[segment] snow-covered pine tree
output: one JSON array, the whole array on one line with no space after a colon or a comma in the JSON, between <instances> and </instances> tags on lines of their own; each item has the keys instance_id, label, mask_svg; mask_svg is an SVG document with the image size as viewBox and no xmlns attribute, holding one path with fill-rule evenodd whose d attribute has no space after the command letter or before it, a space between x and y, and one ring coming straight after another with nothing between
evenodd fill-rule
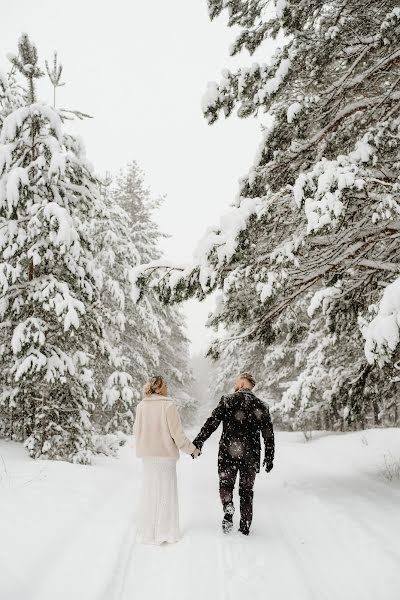
<instances>
[{"instance_id":1,"label":"snow-covered pine tree","mask_svg":"<svg viewBox=\"0 0 400 600\"><path fill-rule=\"evenodd\" d=\"M154 218L154 211L159 207L159 200L153 198L144 181L144 174L135 161L131 161L125 169L121 170L111 187L110 196L112 203L127 216L127 233L132 249L126 259L125 268L126 286L126 308L125 329L122 340L124 354L129 356L131 367L131 374L135 377L136 401L141 397L143 384L148 376L157 370L159 363L160 320L158 315L159 309L157 304L151 294L144 295L141 303L136 304L135 290L131 284L131 274L135 266L159 256L158 243L161 236Z\"/></svg>"},{"instance_id":2,"label":"snow-covered pine tree","mask_svg":"<svg viewBox=\"0 0 400 600\"><path fill-rule=\"evenodd\" d=\"M102 211L95 220L88 224L89 233L95 245L96 264L101 272L101 277L98 283L102 299L106 352L98 357L96 363L96 386L99 392L94 412L94 419L101 432L106 434L118 432L126 434L131 433L134 419L133 410L134 402L138 395L134 379L127 369L131 361L130 356L136 357L138 351L133 347L129 356L124 353L127 345L122 338L125 334L130 290L128 278L129 270L138 260L138 253L130 238L130 219L126 212L111 199L109 192L111 178L106 177L106 181L100 182L100 191L103 200Z\"/></svg>"},{"instance_id":3,"label":"snow-covered pine tree","mask_svg":"<svg viewBox=\"0 0 400 600\"><path fill-rule=\"evenodd\" d=\"M114 201L123 209L127 212L131 220L131 235L137 250L143 261L148 262L161 256L158 245L163 236L154 218L154 212L161 206L162 198L153 197L150 190L145 183L145 174L136 161L131 161L124 170L123 168L115 179L115 183L111 188L111 194Z\"/></svg>"},{"instance_id":4,"label":"snow-covered pine tree","mask_svg":"<svg viewBox=\"0 0 400 600\"><path fill-rule=\"evenodd\" d=\"M279 37L284 43L269 62L224 72L221 82L210 84L203 102L204 114L211 125L222 113L228 118L235 110L240 118L268 113L269 118L254 164L247 177L241 180L239 194L233 210L205 239L197 264L182 268L180 274L170 270L157 274L160 294L168 300L178 300L194 295L200 298L217 287L224 289L224 305L218 317L224 326L239 325L243 342L255 338L268 345L273 339L274 322L310 292L322 302L325 297L330 303L329 327L336 336L336 353L343 353L347 332L361 327L365 342L366 359L360 352L354 375L345 382L347 393L361 405L366 397L369 377L378 377L389 389L393 376L391 364L399 358L400 189L399 132L400 83L399 72L400 9L393 0L357 2L279 0L275 3L209 0L210 16L214 18L226 10L229 15L228 25L241 28L231 53L262 51L266 38ZM137 274L139 284L144 284L151 269ZM388 366L377 375L376 363ZM217 356L222 346L216 343L212 352Z\"/></svg>"},{"instance_id":5,"label":"snow-covered pine tree","mask_svg":"<svg viewBox=\"0 0 400 600\"><path fill-rule=\"evenodd\" d=\"M36 93L36 81L43 74L39 66L36 48L24 33L18 43L18 55L10 57L14 70L25 81L23 102L12 108L1 123L0 140L0 268L1 372L0 421L1 435L24 441L32 457L42 456L86 462L90 460L92 445L92 426L90 418L94 385L91 359L103 346L101 309L93 266L92 243L86 231L86 223L96 216L100 203L96 182L80 141L64 131L63 121L72 116L38 101Z\"/></svg>"},{"instance_id":6,"label":"snow-covered pine tree","mask_svg":"<svg viewBox=\"0 0 400 600\"><path fill-rule=\"evenodd\" d=\"M96 245L96 260L102 270L103 276L100 286L104 308L104 319L107 342L111 346L107 353L108 361L103 357L101 368L97 371L98 387L102 391L101 398L96 407L96 420L102 431L106 433L121 432L127 434L131 433L134 419L134 407L141 398L143 384L149 372L153 372L158 362L159 354L157 346L160 335L157 317L148 299L138 305L131 299L130 271L142 261L139 249L145 256L148 248L153 249L153 240L146 240L146 230L151 230L153 225L150 215L154 205L142 195L141 183L137 177L138 169L136 164L132 163L118 175L114 183L110 178L101 184L103 200L103 213L90 227L92 237ZM128 213L123 206L129 209Z\"/></svg>"},{"instance_id":7,"label":"snow-covered pine tree","mask_svg":"<svg viewBox=\"0 0 400 600\"><path fill-rule=\"evenodd\" d=\"M177 400L183 419L188 423L192 421L197 409L197 402L192 393L193 376L190 368L189 343L185 330L185 319L180 308L169 306L155 297L153 292L141 295L141 301L137 305L142 323L147 323L143 330L143 348L142 353L148 374L158 370L169 382L170 392ZM132 228L131 235L141 259L137 265L162 259L159 248L159 242L165 235L160 230L154 218L154 211L159 208L163 198L153 198L145 183L144 173L133 160L117 179L114 195L114 199L131 217ZM132 287L133 297L136 301L136 282L133 270L129 277ZM133 320L132 324L134 337L142 335Z\"/></svg>"},{"instance_id":8,"label":"snow-covered pine tree","mask_svg":"<svg viewBox=\"0 0 400 600\"><path fill-rule=\"evenodd\" d=\"M144 174L134 160L116 176L115 181L103 185L104 213L92 228L97 248L97 261L103 267L104 277L101 285L105 311L106 332L112 347L118 349L117 353L108 352L112 360L108 365L103 359L103 365L98 374L98 387L103 390L102 399L96 410L96 419L106 433L121 431L125 433L131 433L134 408L142 396L143 385L149 375L159 372L169 381L171 394L176 395L181 406L183 416L187 421L193 411L194 402L190 392L191 377L189 366L188 342L183 329L184 318L178 309L162 305L152 294L144 294L140 303L135 303L130 282L130 276L133 268L144 262L160 257L158 246L161 235L153 216L154 211L158 208L160 200L154 199L144 182Z\"/></svg>"},{"instance_id":9,"label":"snow-covered pine tree","mask_svg":"<svg viewBox=\"0 0 400 600\"><path fill-rule=\"evenodd\" d=\"M274 415L284 427L288 426L294 429L301 429L305 432L315 429L343 429L346 412L343 401L339 407L338 392L343 381L354 373L350 358L352 346L349 339L345 347L341 345L342 353L337 352L337 337L327 326L325 315L311 320L305 309L310 300L310 294L297 302L295 320L283 313L273 326L278 335L267 351L265 358L265 366L267 370L266 385L270 385L278 400L273 409ZM361 355L359 344L355 353ZM290 323L295 326L287 328Z\"/></svg>"},{"instance_id":10,"label":"snow-covered pine tree","mask_svg":"<svg viewBox=\"0 0 400 600\"><path fill-rule=\"evenodd\" d=\"M241 185L239 205L248 198L264 198L259 219L251 218L237 248L252 242L257 252L255 272L258 277L257 287L264 306L255 324L259 331L309 288L318 287L329 296L336 281L341 281L341 293L334 299L340 319L350 304L358 309L349 313L365 311L380 297L382 286L389 283L399 271L399 102L400 96L398 72L400 27L400 12L395 2L367 3L310 2L306 5L284 0L276 3L276 15L268 19L262 3L230 2L230 24L243 27L232 49L233 55L246 47L251 53L270 35L284 34L286 41L269 66L258 65L232 73L226 72L220 85L212 87L204 103L205 113L210 123L217 119L221 108L228 115L237 105L239 116L257 115L260 111L269 112L274 121L266 131L254 166ZM211 15L216 17L227 5L214 1L211 5Z\"/></svg>"},{"instance_id":11,"label":"snow-covered pine tree","mask_svg":"<svg viewBox=\"0 0 400 600\"><path fill-rule=\"evenodd\" d=\"M154 213L160 204L160 199L152 197L150 190L145 185L144 174L136 162L132 161L117 176L110 190L111 202L127 215L127 223L129 242L133 247L125 265L126 283L126 309L125 330L122 338L124 353L130 356L131 366L135 375L135 382L140 398L143 385L147 377L157 371L160 359L159 343L161 338L161 329L163 309L152 294L144 294L140 303L136 303L136 288L131 284L134 268L140 264L160 257L158 245L162 235L154 218Z\"/></svg>"}]
</instances>

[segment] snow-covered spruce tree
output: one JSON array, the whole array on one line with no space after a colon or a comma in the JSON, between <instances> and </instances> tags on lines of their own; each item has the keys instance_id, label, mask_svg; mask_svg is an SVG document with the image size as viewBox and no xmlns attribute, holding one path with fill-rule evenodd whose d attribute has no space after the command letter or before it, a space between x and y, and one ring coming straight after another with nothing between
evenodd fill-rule
<instances>
[{"instance_id":1,"label":"snow-covered spruce tree","mask_svg":"<svg viewBox=\"0 0 400 600\"><path fill-rule=\"evenodd\" d=\"M129 232L129 218L126 212L110 199L108 191L111 180L100 183L100 191L103 199L102 212L88 224L88 231L95 245L96 264L102 274L98 284L102 298L106 353L98 357L96 363L96 386L99 392L95 402L94 421L101 432L107 434L116 432L131 433L133 424L133 410L135 391L133 378L126 370L131 360L124 353L126 345L123 340L126 326L129 292L128 271L138 258L137 252L130 239ZM132 353L136 354L136 349L132 349Z\"/></svg>"},{"instance_id":2,"label":"snow-covered spruce tree","mask_svg":"<svg viewBox=\"0 0 400 600\"><path fill-rule=\"evenodd\" d=\"M32 458L41 456L89 462L92 449L92 427L90 416L94 388L92 358L103 346L101 309L93 268L92 244L85 227L88 220L95 218L100 204L96 182L79 141L64 131L63 122L72 114L57 110L36 100L36 81L42 75L35 46L24 33L19 40L18 55L10 57L14 70L26 81L23 103L8 114L1 123L0 140L0 335L1 382L0 413L1 435L24 441Z\"/></svg>"},{"instance_id":3,"label":"snow-covered spruce tree","mask_svg":"<svg viewBox=\"0 0 400 600\"><path fill-rule=\"evenodd\" d=\"M297 302L295 320L284 313L274 322L274 328L277 333L276 338L267 351L264 362L267 374L266 382L274 391L279 400L273 407L274 416L280 417L281 424L296 429L301 429L305 432L314 429L344 429L344 420L349 412L343 401L339 407L339 398L333 402L333 398L337 395L341 385L353 372L351 339L346 340L346 344L341 343L341 353L337 352L337 336L328 327L326 314L310 319L304 307L310 302L310 294ZM294 321L294 328L287 329L288 324ZM356 347L356 354L361 355L360 346Z\"/></svg>"},{"instance_id":4,"label":"snow-covered spruce tree","mask_svg":"<svg viewBox=\"0 0 400 600\"><path fill-rule=\"evenodd\" d=\"M161 295L172 301L196 294L200 298L216 287L224 288L224 306L219 315L221 324L239 323L243 342L256 338L266 345L270 343L275 320L309 292L330 299L329 327L336 335L336 353L343 352L343 336L360 326L366 341L366 360L360 352L353 374L345 383L353 407L365 401L364 391L373 370L390 397L391 380L390 365L398 358L400 311L397 291L400 268L400 189L399 172L400 83L399 72L400 10L393 0L358 2L278 0L273 10L266 10L271 2L209 0L209 8L212 19L227 9L230 25L241 29L231 52L262 50L264 40L280 35L285 42L267 64L256 64L232 72L225 69L221 82L210 84L203 102L204 114L211 125L223 113L227 118L235 109L240 118L269 113L270 125L265 127L256 160L247 177L241 180L236 207L207 238L196 264L182 267L180 278L173 270L157 276ZM388 364L378 375L373 363ZM137 277L142 285L151 269ZM217 355L221 348L217 343L213 352ZM340 294L331 293L339 284ZM360 349L364 342L359 332Z\"/></svg>"},{"instance_id":5,"label":"snow-covered spruce tree","mask_svg":"<svg viewBox=\"0 0 400 600\"><path fill-rule=\"evenodd\" d=\"M132 247L125 266L126 284L126 307L125 328L122 339L124 354L129 355L132 370L131 374L135 373L135 386L137 390L138 398L141 397L143 385L147 377L157 371L160 361L160 350L161 328L164 317L164 309L152 294L143 294L140 303L136 303L137 298L135 286L131 282L135 267L144 262L148 262L160 256L158 245L162 235L154 219L154 213L160 204L160 199L153 198L144 181L144 174L136 162L132 161L128 166L119 173L111 187L110 194L112 203L127 215L127 225L129 241Z\"/></svg>"},{"instance_id":6,"label":"snow-covered spruce tree","mask_svg":"<svg viewBox=\"0 0 400 600\"><path fill-rule=\"evenodd\" d=\"M110 363L104 363L98 374L98 387L103 390L101 401L96 408L96 419L106 433L121 431L125 433L131 433L134 408L142 396L142 387L148 376L160 372L167 378L170 385L170 393L176 395L181 406L183 416L186 420L191 417L194 402L190 392L191 376L189 366L188 342L184 333L182 314L176 308L165 306L150 294L144 294L140 303L135 303L130 280L132 269L140 264L160 256L158 245L161 235L153 216L154 211L158 208L160 201L152 197L144 182L144 174L134 161L119 173L113 182L103 186L104 214L92 227L97 249L97 261L103 267L104 277L101 285L105 311L106 333L113 348L119 348L117 353L108 352Z\"/></svg>"},{"instance_id":7,"label":"snow-covered spruce tree","mask_svg":"<svg viewBox=\"0 0 400 600\"><path fill-rule=\"evenodd\" d=\"M145 174L136 161L131 161L117 176L110 192L114 201L123 209L127 212L131 220L131 237L140 256L143 261L148 262L161 256L158 245L163 236L154 218L154 212L161 206L162 198L154 198L145 183Z\"/></svg>"},{"instance_id":8,"label":"snow-covered spruce tree","mask_svg":"<svg viewBox=\"0 0 400 600\"><path fill-rule=\"evenodd\" d=\"M101 368L97 370L97 386L102 392L96 406L96 422L105 433L120 432L127 434L131 433L134 419L134 407L141 398L143 384L149 372L153 372L158 363L159 353L157 346L160 335L157 317L150 302L146 299L138 305L133 301L129 279L130 271L142 261L141 256L152 250L154 242L151 238L147 241L146 229L150 233L154 224L150 217L154 205L143 197L141 182L136 176L138 172L137 164L133 163L118 175L115 182L109 180L101 184L103 200L103 214L89 227L96 245L96 261L102 269L103 276L100 286L104 308L104 319L107 342L110 346L107 357L103 357Z\"/></svg>"},{"instance_id":9,"label":"snow-covered spruce tree","mask_svg":"<svg viewBox=\"0 0 400 600\"><path fill-rule=\"evenodd\" d=\"M188 423L192 421L197 409L197 404L192 392L193 376L190 369L189 344L185 331L185 320L180 308L169 306L151 293L140 294L141 300L136 306L140 317L138 322L134 313L131 322L130 340L141 338L141 354L147 375L157 371L165 377L169 383L170 392L177 400L183 419ZM118 176L112 193L114 201L127 212L131 220L131 237L141 260L136 263L136 267L141 264L162 260L159 245L161 238L166 236L160 231L153 215L162 202L162 198L153 198L145 184L144 173L134 160ZM129 272L129 280L132 287L131 298L137 301L135 269ZM140 376L143 382L143 372Z\"/></svg>"}]
</instances>

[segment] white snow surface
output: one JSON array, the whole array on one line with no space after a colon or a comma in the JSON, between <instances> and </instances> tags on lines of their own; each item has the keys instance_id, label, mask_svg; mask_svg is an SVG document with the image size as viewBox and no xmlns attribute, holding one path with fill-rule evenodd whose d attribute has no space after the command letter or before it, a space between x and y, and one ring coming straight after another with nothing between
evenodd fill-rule
<instances>
[{"instance_id":1,"label":"white snow surface","mask_svg":"<svg viewBox=\"0 0 400 600\"><path fill-rule=\"evenodd\" d=\"M220 532L221 511L217 486L217 435L207 442L202 456L196 462L184 455L177 465L183 538L177 545L157 547L137 545L134 540L136 502L140 478L140 464L130 446L122 449L119 459L100 457L92 467L49 461L31 461L22 446L12 442L0 441L0 538L0 600L7 600L182 600L266 600L398 600L400 585L400 480L389 481L383 477L385 456L400 459L400 431L396 428L342 434L315 433L312 441L306 444L301 433L278 433L275 467L271 475L261 472L256 479L253 530L247 539L236 531L239 516L236 512L234 533L227 537Z\"/></svg>"}]
</instances>

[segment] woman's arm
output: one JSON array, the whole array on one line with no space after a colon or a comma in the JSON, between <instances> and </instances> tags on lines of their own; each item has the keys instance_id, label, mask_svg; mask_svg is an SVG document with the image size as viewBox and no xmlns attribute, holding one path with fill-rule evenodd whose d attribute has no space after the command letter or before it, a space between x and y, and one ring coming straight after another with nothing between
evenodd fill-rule
<instances>
[{"instance_id":1,"label":"woman's arm","mask_svg":"<svg viewBox=\"0 0 400 600\"><path fill-rule=\"evenodd\" d=\"M193 443L189 440L185 434L177 408L174 402L171 402L166 411L167 421L170 433L177 447L182 451L188 454L191 454L195 452L196 448Z\"/></svg>"}]
</instances>

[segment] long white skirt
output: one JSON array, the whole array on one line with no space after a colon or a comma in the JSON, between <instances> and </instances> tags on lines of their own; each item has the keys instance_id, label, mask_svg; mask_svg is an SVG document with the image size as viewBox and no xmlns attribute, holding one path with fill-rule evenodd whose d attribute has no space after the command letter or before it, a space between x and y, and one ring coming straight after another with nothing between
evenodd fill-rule
<instances>
[{"instance_id":1,"label":"long white skirt","mask_svg":"<svg viewBox=\"0 0 400 600\"><path fill-rule=\"evenodd\" d=\"M153 457L143 459L142 487L138 510L137 523L137 539L139 543L151 544L174 543L180 539L178 494L177 486L176 459L171 458Z\"/></svg>"}]
</instances>

